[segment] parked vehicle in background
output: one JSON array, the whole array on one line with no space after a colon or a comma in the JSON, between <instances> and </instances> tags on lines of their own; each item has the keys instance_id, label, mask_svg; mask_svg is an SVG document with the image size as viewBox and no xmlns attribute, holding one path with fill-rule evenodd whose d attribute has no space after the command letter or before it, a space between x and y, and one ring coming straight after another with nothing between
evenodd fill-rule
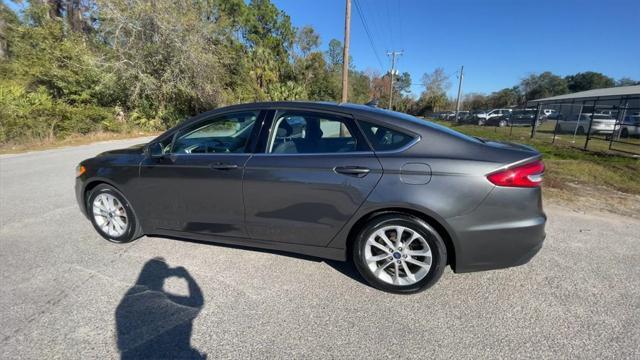
<instances>
[{"instance_id":1,"label":"parked vehicle in background","mask_svg":"<svg viewBox=\"0 0 640 360\"><path fill-rule=\"evenodd\" d=\"M237 105L202 113L167 131L147 144L106 152L81 162L77 167L75 189L79 207L101 236L114 243L128 243L145 234L223 243L299 253L336 260L351 260L367 282L379 289L400 293L414 293L430 287L439 279L448 264L458 273L523 265L541 249L545 234L546 217L542 208L541 186L544 170L540 153L528 146L477 139L445 127L404 114L361 105L300 102L274 102Z\"/></svg>"},{"instance_id":2,"label":"parked vehicle in background","mask_svg":"<svg viewBox=\"0 0 640 360\"><path fill-rule=\"evenodd\" d=\"M442 120L447 121L453 121L455 118L455 112L453 111L447 111L442 114Z\"/></svg>"},{"instance_id":3,"label":"parked vehicle in background","mask_svg":"<svg viewBox=\"0 0 640 360\"><path fill-rule=\"evenodd\" d=\"M559 120L556 124L556 128L557 132L567 132L572 133L574 132L579 135L585 135L590 127L590 123L592 121L590 133L593 134L612 134L617 120L608 115L604 114L581 113L579 118L577 114L572 116L566 120Z\"/></svg>"},{"instance_id":4,"label":"parked vehicle in background","mask_svg":"<svg viewBox=\"0 0 640 360\"><path fill-rule=\"evenodd\" d=\"M615 118L616 114L617 114L617 110L597 110L596 113L596 115L600 114L604 115L608 115L614 118Z\"/></svg>"},{"instance_id":5,"label":"parked vehicle in background","mask_svg":"<svg viewBox=\"0 0 640 360\"><path fill-rule=\"evenodd\" d=\"M485 124L489 126L497 126L501 127L510 126L532 126L532 125L537 113L537 109L525 109L521 110L514 110L512 113L494 117L487 119ZM539 125L543 121L539 118L536 125Z\"/></svg>"},{"instance_id":6,"label":"parked vehicle in background","mask_svg":"<svg viewBox=\"0 0 640 360\"><path fill-rule=\"evenodd\" d=\"M457 121L460 122L460 121L468 116L469 116L470 112L468 111L459 111L457 117ZM455 120L455 116L454 114L454 119L452 120Z\"/></svg>"},{"instance_id":7,"label":"parked vehicle in background","mask_svg":"<svg viewBox=\"0 0 640 360\"><path fill-rule=\"evenodd\" d=\"M458 124L464 124L481 125L477 116L480 113L484 113L484 111L472 111L467 113L465 117L460 117L458 120Z\"/></svg>"},{"instance_id":8,"label":"parked vehicle in background","mask_svg":"<svg viewBox=\"0 0 640 360\"><path fill-rule=\"evenodd\" d=\"M512 109L494 109L488 112L481 112L476 115L478 119L478 125L485 125L486 121L494 117L497 117L509 114L512 112Z\"/></svg>"},{"instance_id":9,"label":"parked vehicle in background","mask_svg":"<svg viewBox=\"0 0 640 360\"><path fill-rule=\"evenodd\" d=\"M632 114L625 116L620 128L620 137L624 138L633 137L640 137L640 112L636 112Z\"/></svg>"},{"instance_id":10,"label":"parked vehicle in background","mask_svg":"<svg viewBox=\"0 0 640 360\"><path fill-rule=\"evenodd\" d=\"M541 117L544 118L550 118L554 117L557 112L555 109L543 109L541 112ZM535 112L535 109L534 110Z\"/></svg>"},{"instance_id":11,"label":"parked vehicle in background","mask_svg":"<svg viewBox=\"0 0 640 360\"><path fill-rule=\"evenodd\" d=\"M546 116L547 119L552 120L562 120L564 117L564 115L558 111L556 111L550 114L551 115Z\"/></svg>"}]
</instances>

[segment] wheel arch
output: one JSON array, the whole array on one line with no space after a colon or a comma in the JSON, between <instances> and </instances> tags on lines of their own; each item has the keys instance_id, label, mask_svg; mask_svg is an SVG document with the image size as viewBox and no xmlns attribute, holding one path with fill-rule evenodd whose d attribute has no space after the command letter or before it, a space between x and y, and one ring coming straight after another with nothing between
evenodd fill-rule
<instances>
[{"instance_id":1,"label":"wheel arch","mask_svg":"<svg viewBox=\"0 0 640 360\"><path fill-rule=\"evenodd\" d=\"M88 194L94 189L98 186L104 184L112 187L125 198L135 216L137 221L137 225L144 235L144 229L141 222L142 220L136 210L136 208L129 198L127 197L118 185L107 179L101 178L94 178L87 181L82 193L82 206L84 206L85 213L89 214L87 206Z\"/></svg>"},{"instance_id":2,"label":"wheel arch","mask_svg":"<svg viewBox=\"0 0 640 360\"><path fill-rule=\"evenodd\" d=\"M355 241L355 238L361 229L372 219L381 215L396 214L401 214L415 217L423 221L434 228L438 232L446 246L447 256L447 263L455 272L456 262L456 254L454 242L450 233L444 225L433 217L423 212L413 209L398 207L388 207L390 208L385 208L374 210L360 217L354 224L349 231L346 243L346 253L347 259L351 259L353 252L353 245Z\"/></svg>"},{"instance_id":3,"label":"wheel arch","mask_svg":"<svg viewBox=\"0 0 640 360\"><path fill-rule=\"evenodd\" d=\"M82 194L82 203L87 211L87 197L90 192L98 186L102 184L108 185L114 188L119 192L124 195L120 188L115 184L107 179L99 178L95 178L86 182L83 189Z\"/></svg>"}]
</instances>

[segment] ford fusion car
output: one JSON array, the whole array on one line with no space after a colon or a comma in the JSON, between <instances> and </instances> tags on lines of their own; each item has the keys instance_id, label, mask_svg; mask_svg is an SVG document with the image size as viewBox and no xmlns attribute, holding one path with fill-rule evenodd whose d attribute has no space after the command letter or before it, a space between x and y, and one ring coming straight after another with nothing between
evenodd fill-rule
<instances>
[{"instance_id":1,"label":"ford fusion car","mask_svg":"<svg viewBox=\"0 0 640 360\"><path fill-rule=\"evenodd\" d=\"M447 264L457 273L517 266L528 262L542 247L546 218L542 208L540 187L544 170L540 154L530 147L473 138L444 127L407 115L362 105L294 102L275 102L231 106L200 114L167 131L147 144L106 152L79 163L75 190L80 207L102 237L116 243L125 243L145 235L182 238L299 253L335 260L353 261L364 279L377 288L394 293L412 293L426 289L436 283Z\"/></svg>"}]
</instances>

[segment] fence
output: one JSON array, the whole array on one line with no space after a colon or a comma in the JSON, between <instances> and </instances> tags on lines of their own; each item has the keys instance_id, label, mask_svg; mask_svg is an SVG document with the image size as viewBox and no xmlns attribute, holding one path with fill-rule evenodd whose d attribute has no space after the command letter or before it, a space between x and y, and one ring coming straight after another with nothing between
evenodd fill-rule
<instances>
[{"instance_id":1,"label":"fence","mask_svg":"<svg viewBox=\"0 0 640 360\"><path fill-rule=\"evenodd\" d=\"M531 137L546 140L552 143L568 143L574 146L579 146L586 150L605 151L610 150L633 155L640 155L640 96L630 97L624 96L617 99L598 100L600 99L583 100L577 99L571 102L559 103L539 104L536 108L536 121L532 122Z\"/></svg>"},{"instance_id":2,"label":"fence","mask_svg":"<svg viewBox=\"0 0 640 360\"><path fill-rule=\"evenodd\" d=\"M467 113L458 119L458 124L482 125L486 127L494 127L494 132L504 137L514 138L531 137L554 144L568 145L594 151L613 151L640 157L640 95L622 96L615 99L574 99L570 101L538 104L534 107L513 109L509 112L505 111L501 114L497 110L487 113ZM451 116L443 120L455 121Z\"/></svg>"}]
</instances>

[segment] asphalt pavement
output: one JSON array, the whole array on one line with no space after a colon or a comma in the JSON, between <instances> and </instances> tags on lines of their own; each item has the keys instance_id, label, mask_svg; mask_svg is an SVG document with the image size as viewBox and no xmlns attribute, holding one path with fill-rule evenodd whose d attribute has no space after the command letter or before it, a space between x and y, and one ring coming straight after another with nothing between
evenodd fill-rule
<instances>
[{"instance_id":1,"label":"asphalt pavement","mask_svg":"<svg viewBox=\"0 0 640 360\"><path fill-rule=\"evenodd\" d=\"M109 359L123 355L156 357L261 358L529 358L640 359L640 221L608 214L580 213L567 208L546 206L548 216L547 239L542 251L527 265L511 269L456 275L448 270L431 290L412 296L390 295L367 286L349 264L287 254L169 239L145 237L126 245L111 244L99 237L77 208L73 190L75 164L104 150L134 145L145 139L109 142L0 157L0 359Z\"/></svg>"}]
</instances>

